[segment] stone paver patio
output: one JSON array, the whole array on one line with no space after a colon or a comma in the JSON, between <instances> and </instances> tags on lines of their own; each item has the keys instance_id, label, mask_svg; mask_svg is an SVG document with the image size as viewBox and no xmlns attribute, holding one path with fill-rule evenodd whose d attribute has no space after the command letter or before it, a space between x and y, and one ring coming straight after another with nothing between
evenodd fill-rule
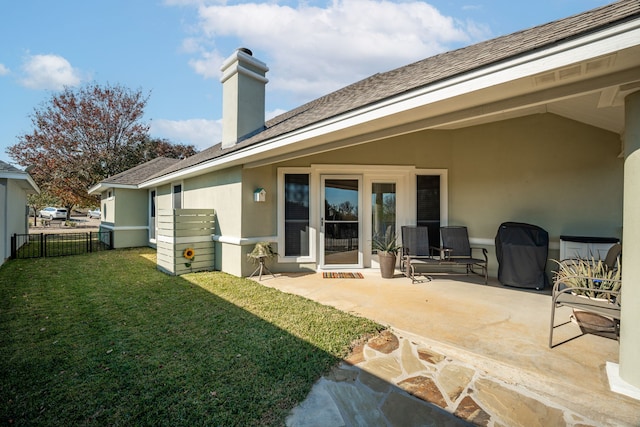
<instances>
[{"instance_id":1,"label":"stone paver patio","mask_svg":"<svg viewBox=\"0 0 640 427\"><path fill-rule=\"evenodd\" d=\"M323 279L321 273L305 274L276 274L276 278L263 278L262 284L305 297L336 308L372 319L390 328L388 332L359 347L350 358L316 384L305 402L293 411L288 420L288 426L363 426L474 425L494 427L529 426L640 426L640 401L610 391L605 368L606 361L617 363L618 341L593 335L581 335L578 326L568 324L556 329L558 346L550 350L547 345L550 308L550 294L506 288L495 282L482 286L475 277L445 275L427 283L415 284L400 275L393 279L381 279L377 270L364 271L364 279ZM558 323L570 314L561 311Z\"/></svg>"}]
</instances>

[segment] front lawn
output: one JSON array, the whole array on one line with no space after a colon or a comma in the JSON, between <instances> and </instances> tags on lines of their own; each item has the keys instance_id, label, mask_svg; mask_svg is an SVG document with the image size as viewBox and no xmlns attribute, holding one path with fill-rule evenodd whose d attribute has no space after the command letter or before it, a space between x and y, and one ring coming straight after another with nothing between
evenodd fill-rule
<instances>
[{"instance_id":1,"label":"front lawn","mask_svg":"<svg viewBox=\"0 0 640 427\"><path fill-rule=\"evenodd\" d=\"M380 325L256 283L217 272L189 274L181 277L168 276L155 269L155 252L149 249L112 251L68 257L9 261L0 271L0 423L22 425L156 425L179 426L283 425L289 410L303 400L316 380L338 362L348 351L349 344L358 338L381 329Z\"/></svg>"}]
</instances>

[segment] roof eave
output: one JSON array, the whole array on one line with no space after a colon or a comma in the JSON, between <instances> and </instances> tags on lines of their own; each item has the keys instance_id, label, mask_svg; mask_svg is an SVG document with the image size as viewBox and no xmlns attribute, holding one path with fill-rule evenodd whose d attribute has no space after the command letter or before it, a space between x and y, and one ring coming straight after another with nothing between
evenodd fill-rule
<instances>
[{"instance_id":1,"label":"roof eave","mask_svg":"<svg viewBox=\"0 0 640 427\"><path fill-rule=\"evenodd\" d=\"M102 182L88 189L88 194L93 195L101 194L103 192L109 189L117 188L130 189L138 189L139 187L138 185L128 184L118 184L112 183L114 184Z\"/></svg>"},{"instance_id":2,"label":"roof eave","mask_svg":"<svg viewBox=\"0 0 640 427\"><path fill-rule=\"evenodd\" d=\"M335 134L358 125L370 122L416 108L523 78L531 77L579 62L609 54L638 45L640 38L640 17L632 19L557 43L458 75L357 109L310 125L292 132L287 133L190 167L141 183L140 188L147 188L237 165L254 162L273 155L274 150L281 149L293 154L291 146L300 142L316 139L321 142L323 136Z\"/></svg>"},{"instance_id":3,"label":"roof eave","mask_svg":"<svg viewBox=\"0 0 640 427\"><path fill-rule=\"evenodd\" d=\"M31 176L31 175L25 172L4 172L0 174L0 178L12 179L17 181L24 182L26 185L21 185L27 192L31 194L35 193L40 194L40 189Z\"/></svg>"}]
</instances>

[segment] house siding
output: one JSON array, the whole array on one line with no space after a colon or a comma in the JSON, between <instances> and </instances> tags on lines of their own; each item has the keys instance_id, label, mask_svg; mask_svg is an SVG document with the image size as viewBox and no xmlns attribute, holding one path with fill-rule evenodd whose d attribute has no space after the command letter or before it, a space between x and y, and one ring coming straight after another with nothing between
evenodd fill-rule
<instances>
[{"instance_id":1,"label":"house siding","mask_svg":"<svg viewBox=\"0 0 640 427\"><path fill-rule=\"evenodd\" d=\"M108 192L103 192L101 201L103 218L101 224L101 228L107 230L113 230L113 242L114 248L136 247L149 246L148 219L148 200L146 196L147 192L134 189L115 188L110 190L112 197L108 198Z\"/></svg>"},{"instance_id":2,"label":"house siding","mask_svg":"<svg viewBox=\"0 0 640 427\"><path fill-rule=\"evenodd\" d=\"M559 258L559 235L581 235L621 237L622 211L623 162L619 155L621 147L619 135L551 114L545 113L453 130L428 130L306 156L275 164L245 168L239 166L183 180L183 208L188 209L215 209L217 214L215 233L215 269L239 276L249 275L254 268L246 256L256 241L269 239L277 234L278 169L285 167L310 167L314 165L352 165L349 173L362 174L362 169L357 165L405 167L419 169L443 169L448 171L446 215L443 224L468 226L473 245L487 247L490 257L490 275L496 276L498 266L493 242L500 224L507 221L528 222L548 230L551 241L549 258ZM146 225L148 213L148 190L138 190L137 197L144 207L135 202L135 192L115 189L118 202L118 226L136 221ZM296 263L282 263L272 267L276 271L315 270L319 266L316 262ZM158 209L171 209L171 185L158 186ZM264 188L267 194L266 201L261 203L253 202L253 192L258 188ZM149 244L145 234L133 238L135 245ZM405 212L401 220L415 216L415 212ZM124 199L125 209L119 210Z\"/></svg>"},{"instance_id":3,"label":"house siding","mask_svg":"<svg viewBox=\"0 0 640 427\"><path fill-rule=\"evenodd\" d=\"M242 197L242 167L235 167L221 171L207 174L184 180L183 189L184 193L183 204L184 209L216 209L215 235L224 237L223 241L217 241L215 245L215 269L224 271L241 277L244 273L242 260L243 250L241 246L233 242L242 239L242 218L243 214ZM166 199L165 195L160 198Z\"/></svg>"},{"instance_id":4,"label":"house siding","mask_svg":"<svg viewBox=\"0 0 640 427\"><path fill-rule=\"evenodd\" d=\"M588 235L621 237L623 194L623 160L618 157L621 147L619 135L550 114L532 116L455 131L452 142L452 166L450 176L450 223L466 223L476 236L494 237L499 224L506 221L530 222L545 228L549 233L551 240L559 240L560 235Z\"/></svg>"},{"instance_id":5,"label":"house siding","mask_svg":"<svg viewBox=\"0 0 640 427\"><path fill-rule=\"evenodd\" d=\"M14 233L23 234L28 233L27 219L26 216L27 194L23 188L13 179L2 178L0 181L0 198L2 205L0 208L0 222L1 226L0 235L1 240L0 247L0 265L11 256L11 237Z\"/></svg>"}]
</instances>

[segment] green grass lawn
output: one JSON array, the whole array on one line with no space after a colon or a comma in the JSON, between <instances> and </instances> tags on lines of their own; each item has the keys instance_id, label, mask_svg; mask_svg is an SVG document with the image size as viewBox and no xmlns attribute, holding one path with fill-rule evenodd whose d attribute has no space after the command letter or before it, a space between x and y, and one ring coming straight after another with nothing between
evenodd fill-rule
<instances>
[{"instance_id":1,"label":"green grass lawn","mask_svg":"<svg viewBox=\"0 0 640 427\"><path fill-rule=\"evenodd\" d=\"M154 425L181 426L282 425L290 409L303 400L316 380L347 354L349 345L356 339L381 329L380 325L256 283L217 272L194 273L179 277L168 276L156 270L155 251L148 249L110 251L69 257L10 261L0 268L0 423L22 425Z\"/></svg>"}]
</instances>

